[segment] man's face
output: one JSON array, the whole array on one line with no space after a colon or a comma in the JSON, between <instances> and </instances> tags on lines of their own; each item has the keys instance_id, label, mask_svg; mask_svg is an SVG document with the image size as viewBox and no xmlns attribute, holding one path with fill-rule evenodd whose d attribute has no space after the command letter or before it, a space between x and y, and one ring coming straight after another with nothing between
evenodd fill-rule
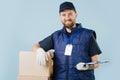
<instances>
[{"instance_id":1,"label":"man's face","mask_svg":"<svg viewBox=\"0 0 120 80\"><path fill-rule=\"evenodd\" d=\"M66 28L71 28L75 25L76 21L77 13L75 11L71 10L65 10L61 12L60 13L60 17L61 21Z\"/></svg>"}]
</instances>

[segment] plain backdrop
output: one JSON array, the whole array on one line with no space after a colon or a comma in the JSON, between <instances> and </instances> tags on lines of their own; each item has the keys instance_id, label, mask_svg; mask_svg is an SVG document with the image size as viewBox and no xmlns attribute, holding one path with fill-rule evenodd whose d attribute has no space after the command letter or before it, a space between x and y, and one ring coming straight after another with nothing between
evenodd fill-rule
<instances>
[{"instance_id":1,"label":"plain backdrop","mask_svg":"<svg viewBox=\"0 0 120 80\"><path fill-rule=\"evenodd\" d=\"M107 60L110 61L109 63L100 65L100 67L95 70L95 72L96 80L116 80L114 79L120 80L119 73L119 69L120 65L119 60L120 62L120 51L119 53L120 47L120 30L119 32L120 26L120 1L118 0L0 0L0 80L17 80L18 73L19 57L19 52L22 51L30 51L33 44L34 44L48 36L52 34L53 32L62 28L62 25L59 19L59 6L62 2L66 1L70 1L74 3L75 6L78 13L77 21L78 23L82 23L83 27L95 30L97 35L97 41L102 51L102 53L100 56L100 60L103 61Z\"/></svg>"}]
</instances>

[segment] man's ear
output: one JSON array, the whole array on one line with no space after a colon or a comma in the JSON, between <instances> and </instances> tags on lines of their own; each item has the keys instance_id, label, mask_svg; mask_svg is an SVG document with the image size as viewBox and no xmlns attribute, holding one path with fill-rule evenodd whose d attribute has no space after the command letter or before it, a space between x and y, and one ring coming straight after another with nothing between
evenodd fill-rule
<instances>
[{"instance_id":1,"label":"man's ear","mask_svg":"<svg viewBox=\"0 0 120 80\"><path fill-rule=\"evenodd\" d=\"M76 18L78 16L77 12L76 14Z\"/></svg>"}]
</instances>

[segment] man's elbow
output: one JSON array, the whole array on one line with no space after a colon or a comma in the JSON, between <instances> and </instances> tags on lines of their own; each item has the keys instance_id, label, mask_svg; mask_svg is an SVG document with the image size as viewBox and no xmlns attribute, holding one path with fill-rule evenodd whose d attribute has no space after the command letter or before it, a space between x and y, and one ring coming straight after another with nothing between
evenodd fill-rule
<instances>
[{"instance_id":1,"label":"man's elbow","mask_svg":"<svg viewBox=\"0 0 120 80\"><path fill-rule=\"evenodd\" d=\"M32 46L32 51L35 52L36 52L39 47L40 49L40 45L38 44L36 44Z\"/></svg>"}]
</instances>

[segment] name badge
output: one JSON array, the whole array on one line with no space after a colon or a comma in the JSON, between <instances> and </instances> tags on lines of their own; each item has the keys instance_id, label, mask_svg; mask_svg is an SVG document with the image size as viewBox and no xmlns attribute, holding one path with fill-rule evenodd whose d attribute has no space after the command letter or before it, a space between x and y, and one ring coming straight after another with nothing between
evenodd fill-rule
<instances>
[{"instance_id":1,"label":"name badge","mask_svg":"<svg viewBox=\"0 0 120 80\"><path fill-rule=\"evenodd\" d=\"M66 46L64 55L71 56L73 46L71 45L73 44L67 44Z\"/></svg>"}]
</instances>

